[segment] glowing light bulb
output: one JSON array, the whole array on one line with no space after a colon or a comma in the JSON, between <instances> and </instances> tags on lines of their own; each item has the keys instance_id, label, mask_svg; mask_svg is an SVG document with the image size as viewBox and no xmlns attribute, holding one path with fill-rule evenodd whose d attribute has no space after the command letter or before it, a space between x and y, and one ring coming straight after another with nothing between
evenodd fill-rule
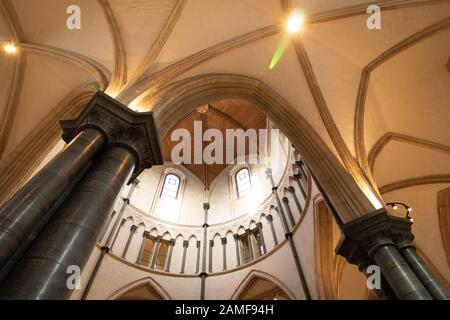
<instances>
[{"instance_id":1,"label":"glowing light bulb","mask_svg":"<svg viewBox=\"0 0 450 320\"><path fill-rule=\"evenodd\" d=\"M408 207L407 211L410 212L412 212L412 208L410 207Z\"/></svg>"},{"instance_id":2,"label":"glowing light bulb","mask_svg":"<svg viewBox=\"0 0 450 320\"><path fill-rule=\"evenodd\" d=\"M11 54L15 53L17 51L17 47L12 43L8 43L4 45L3 48L6 53Z\"/></svg>"},{"instance_id":3,"label":"glowing light bulb","mask_svg":"<svg viewBox=\"0 0 450 320\"><path fill-rule=\"evenodd\" d=\"M398 208L397 205L394 205L392 208L395 210L399 209Z\"/></svg>"},{"instance_id":4,"label":"glowing light bulb","mask_svg":"<svg viewBox=\"0 0 450 320\"><path fill-rule=\"evenodd\" d=\"M294 34L292 33L297 33L302 29L305 19L305 18L304 14L298 11L294 11L290 16L286 22L286 29L289 33Z\"/></svg>"}]
</instances>

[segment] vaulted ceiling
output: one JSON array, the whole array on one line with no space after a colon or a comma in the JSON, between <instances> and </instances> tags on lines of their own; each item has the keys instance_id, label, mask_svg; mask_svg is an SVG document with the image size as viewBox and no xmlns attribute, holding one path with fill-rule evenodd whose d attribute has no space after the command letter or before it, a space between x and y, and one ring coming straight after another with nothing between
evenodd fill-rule
<instances>
[{"instance_id":1,"label":"vaulted ceiling","mask_svg":"<svg viewBox=\"0 0 450 320\"><path fill-rule=\"evenodd\" d=\"M450 89L450 74L447 67L450 55L450 2L446 0L396 0L388 1L346 0L229 0L80 0L75 3L81 8L81 30L69 30L66 26L67 8L74 1L64 0L0 0L0 40L16 42L19 50L15 55L0 53L0 193L4 194L15 184L20 184L57 141L59 136L58 119L73 117L96 89L103 90L137 110L151 110L153 93L179 80L207 73L232 73L260 79L278 93L302 115L347 168L358 166L380 187L405 178L405 174L389 164L400 150L414 148L412 153L437 152L448 159L450 135ZM285 35L281 24L292 8L301 8L307 17L303 32L289 39L289 44L277 66L270 71L269 64L276 49ZM381 9L382 30L369 30L366 26L368 4L378 4ZM405 166L410 166L410 175L418 177L432 174L410 157ZM442 171L431 173L449 181L450 160L443 160Z\"/></svg>"}]
</instances>

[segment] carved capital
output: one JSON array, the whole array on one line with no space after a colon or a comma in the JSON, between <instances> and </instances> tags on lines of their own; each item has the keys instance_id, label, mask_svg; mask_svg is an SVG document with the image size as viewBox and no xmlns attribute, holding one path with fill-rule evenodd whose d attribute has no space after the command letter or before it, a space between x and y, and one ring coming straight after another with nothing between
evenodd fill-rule
<instances>
[{"instance_id":1,"label":"carved capital","mask_svg":"<svg viewBox=\"0 0 450 320\"><path fill-rule=\"evenodd\" d=\"M184 240L183 243L183 248L187 248L189 243L188 240Z\"/></svg>"},{"instance_id":2,"label":"carved capital","mask_svg":"<svg viewBox=\"0 0 450 320\"><path fill-rule=\"evenodd\" d=\"M270 222L274 221L273 220L273 216L270 214L266 216L267 220Z\"/></svg>"},{"instance_id":3,"label":"carved capital","mask_svg":"<svg viewBox=\"0 0 450 320\"><path fill-rule=\"evenodd\" d=\"M176 239L170 239L169 241L169 245L172 246L176 245L175 244Z\"/></svg>"},{"instance_id":4,"label":"carved capital","mask_svg":"<svg viewBox=\"0 0 450 320\"><path fill-rule=\"evenodd\" d=\"M163 162L158 136L154 122L152 112L147 112L139 113L135 112L106 94L102 92L98 91L79 115L76 119L66 120L59 121L63 131L62 138L68 144L78 133L87 128L94 128L103 134L108 145L121 146L131 151L136 159L136 163L135 170L131 179L132 182L145 168L149 168L153 165L161 165Z\"/></svg>"},{"instance_id":5,"label":"carved capital","mask_svg":"<svg viewBox=\"0 0 450 320\"><path fill-rule=\"evenodd\" d=\"M293 194L295 194L295 188L293 186L289 186L288 189L289 192Z\"/></svg>"},{"instance_id":6,"label":"carved capital","mask_svg":"<svg viewBox=\"0 0 450 320\"><path fill-rule=\"evenodd\" d=\"M221 241L222 245L226 245L227 244L227 240L224 236L224 238L221 238Z\"/></svg>"},{"instance_id":7,"label":"carved capital","mask_svg":"<svg viewBox=\"0 0 450 320\"><path fill-rule=\"evenodd\" d=\"M289 202L288 198L287 197L283 197L282 199L283 203L287 205Z\"/></svg>"},{"instance_id":8,"label":"carved capital","mask_svg":"<svg viewBox=\"0 0 450 320\"><path fill-rule=\"evenodd\" d=\"M143 234L143 238L149 238L147 237L151 234L147 231L144 231Z\"/></svg>"},{"instance_id":9,"label":"carved capital","mask_svg":"<svg viewBox=\"0 0 450 320\"><path fill-rule=\"evenodd\" d=\"M234 240L238 241L239 239L239 234L233 234L233 236Z\"/></svg>"},{"instance_id":10,"label":"carved capital","mask_svg":"<svg viewBox=\"0 0 450 320\"><path fill-rule=\"evenodd\" d=\"M400 248L407 246L411 246L411 242L414 238L411 229L411 222L407 219L391 216L382 208L372 213L368 214L343 225L342 230L344 235L341 239L336 249L336 253L346 258L349 263L360 266L372 260L373 254L381 247L387 245L394 245Z\"/></svg>"},{"instance_id":11,"label":"carved capital","mask_svg":"<svg viewBox=\"0 0 450 320\"><path fill-rule=\"evenodd\" d=\"M210 247L214 247L214 240L209 240L209 245Z\"/></svg>"},{"instance_id":12,"label":"carved capital","mask_svg":"<svg viewBox=\"0 0 450 320\"><path fill-rule=\"evenodd\" d=\"M210 208L210 203L203 203L203 206L204 210L209 210Z\"/></svg>"},{"instance_id":13,"label":"carved capital","mask_svg":"<svg viewBox=\"0 0 450 320\"><path fill-rule=\"evenodd\" d=\"M130 232L134 233L137 229L137 226L136 225L132 225L130 229Z\"/></svg>"}]
</instances>

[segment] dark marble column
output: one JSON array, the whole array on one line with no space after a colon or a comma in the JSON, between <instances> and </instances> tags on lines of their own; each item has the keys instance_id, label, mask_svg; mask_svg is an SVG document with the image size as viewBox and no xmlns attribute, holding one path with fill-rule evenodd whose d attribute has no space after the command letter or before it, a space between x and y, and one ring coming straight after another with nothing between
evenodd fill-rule
<instances>
[{"instance_id":1,"label":"dark marble column","mask_svg":"<svg viewBox=\"0 0 450 320\"><path fill-rule=\"evenodd\" d=\"M114 235L114 237L110 246L109 252L110 251L114 251L112 250L117 239L120 232L120 231L125 223L126 221L126 219L122 218L120 221L120 223L117 230Z\"/></svg>"},{"instance_id":2,"label":"dark marble column","mask_svg":"<svg viewBox=\"0 0 450 320\"><path fill-rule=\"evenodd\" d=\"M189 244L188 240L184 240L183 243L183 251L182 262L181 269L180 273L185 273L185 269L186 257L188 245Z\"/></svg>"},{"instance_id":3,"label":"dark marble column","mask_svg":"<svg viewBox=\"0 0 450 320\"><path fill-rule=\"evenodd\" d=\"M156 132L151 113L136 113L105 94L98 91L77 119L61 121L64 141L71 141L82 131L90 127L102 133L107 144L106 151L96 159L93 165L60 207L19 263L0 289L0 299L67 299L72 291L66 283L71 275L66 273L69 266L76 266L83 270L119 193L126 182L132 180L143 170L157 164L163 163ZM46 181L51 181L57 173L46 175Z\"/></svg>"},{"instance_id":4,"label":"dark marble column","mask_svg":"<svg viewBox=\"0 0 450 320\"><path fill-rule=\"evenodd\" d=\"M112 219L113 219L117 212L114 210L113 210L104 227L98 239L98 242L101 243L104 237L109 225L111 224Z\"/></svg>"},{"instance_id":5,"label":"dark marble column","mask_svg":"<svg viewBox=\"0 0 450 320\"><path fill-rule=\"evenodd\" d=\"M212 272L213 254L214 240L209 240L209 272Z\"/></svg>"},{"instance_id":6,"label":"dark marble column","mask_svg":"<svg viewBox=\"0 0 450 320\"><path fill-rule=\"evenodd\" d=\"M130 244L135 233L137 229L137 226L133 225L132 225L130 229L130 233L128 238L124 249L122 254L122 258L125 259L126 259L126 255L128 251Z\"/></svg>"},{"instance_id":7,"label":"dark marble column","mask_svg":"<svg viewBox=\"0 0 450 320\"><path fill-rule=\"evenodd\" d=\"M105 144L105 138L100 131L90 128L85 128L74 137L67 146L51 161L46 165L9 199L0 208L0 284L10 271L14 267L66 198L91 166L94 158Z\"/></svg>"},{"instance_id":8,"label":"dark marble column","mask_svg":"<svg viewBox=\"0 0 450 320\"><path fill-rule=\"evenodd\" d=\"M200 300L204 300L205 296L206 279L207 275L206 268L206 262L207 256L206 258L207 250L207 230L209 226L207 222L208 222L208 211L210 207L210 203L203 203L204 215L204 221L203 228L204 232L203 237L203 254L202 267L202 271L199 275L201 279L201 281Z\"/></svg>"},{"instance_id":9,"label":"dark marble column","mask_svg":"<svg viewBox=\"0 0 450 320\"><path fill-rule=\"evenodd\" d=\"M224 238L221 238L221 242L223 250L223 270L226 270L227 269L226 252L226 248L227 240L224 236Z\"/></svg>"},{"instance_id":10,"label":"dark marble column","mask_svg":"<svg viewBox=\"0 0 450 320\"><path fill-rule=\"evenodd\" d=\"M295 180L300 190L305 201L306 201L307 197L307 195L304 188L302 184L302 175L300 174L294 174L293 176L294 182Z\"/></svg>"},{"instance_id":11,"label":"dark marble column","mask_svg":"<svg viewBox=\"0 0 450 320\"><path fill-rule=\"evenodd\" d=\"M250 229L246 229L245 231L247 235L247 241L249 249L250 257L250 258L252 261L256 258L255 257L253 250L253 246L252 231Z\"/></svg>"},{"instance_id":12,"label":"dark marble column","mask_svg":"<svg viewBox=\"0 0 450 320\"><path fill-rule=\"evenodd\" d=\"M142 237L142 241L139 252L138 256L136 260L136 264L139 264L143 254L145 247L147 239L149 235L149 233L148 231L144 231Z\"/></svg>"},{"instance_id":13,"label":"dark marble column","mask_svg":"<svg viewBox=\"0 0 450 320\"><path fill-rule=\"evenodd\" d=\"M261 255L265 254L267 251L262 227L263 227L261 222L259 222L255 225L257 225L261 238L262 244L261 242L262 250Z\"/></svg>"},{"instance_id":14,"label":"dark marble column","mask_svg":"<svg viewBox=\"0 0 450 320\"><path fill-rule=\"evenodd\" d=\"M156 243L155 243L153 252L151 261L150 266L151 269L155 269L156 262L160 246L162 238L162 236L157 236L156 239Z\"/></svg>"},{"instance_id":15,"label":"dark marble column","mask_svg":"<svg viewBox=\"0 0 450 320\"><path fill-rule=\"evenodd\" d=\"M166 262L165 271L168 272L170 271L171 260L172 258L173 248L175 244L175 239L170 239L169 244L169 251L168 256Z\"/></svg>"},{"instance_id":16,"label":"dark marble column","mask_svg":"<svg viewBox=\"0 0 450 320\"><path fill-rule=\"evenodd\" d=\"M114 200L134 168L135 160L132 154L126 149L122 147L114 147L106 151L99 161L90 171L54 218L49 223L0 290L0 299L23 299L27 300L42 299L67 299L71 291L66 284L68 275L66 271L69 266L77 266L82 269L96 243L97 238L105 222L113 204Z\"/></svg>"},{"instance_id":17,"label":"dark marble column","mask_svg":"<svg viewBox=\"0 0 450 320\"><path fill-rule=\"evenodd\" d=\"M360 265L362 260L373 260L380 269L382 274L397 298L401 300L429 300L433 299L424 285L405 260L400 252L396 243L396 238L398 233L398 229L410 228L410 224L409 220L391 216L388 215L384 208L382 208L365 216L358 218L351 222L342 225L342 229L345 236L341 241L336 250L337 253L345 257L347 261L353 264Z\"/></svg>"},{"instance_id":18,"label":"dark marble column","mask_svg":"<svg viewBox=\"0 0 450 320\"><path fill-rule=\"evenodd\" d=\"M198 274L200 269L200 257L201 253L200 248L201 242L202 241L198 240L196 242L197 253L196 264L196 269L195 273Z\"/></svg>"},{"instance_id":19,"label":"dark marble column","mask_svg":"<svg viewBox=\"0 0 450 320\"><path fill-rule=\"evenodd\" d=\"M299 213L299 215L301 215L303 211L302 207L298 198L296 194L295 189L293 186L289 186L288 188L288 192L291 193L292 197L293 198L296 205L297 209Z\"/></svg>"},{"instance_id":20,"label":"dark marble column","mask_svg":"<svg viewBox=\"0 0 450 320\"><path fill-rule=\"evenodd\" d=\"M412 225L412 221L404 221L403 225L396 223L394 231L396 244L399 249L402 256L423 284L434 299L439 300L450 300L450 294L446 288L439 281L420 257L417 253L415 247L412 243L414 239L414 236L411 231Z\"/></svg>"},{"instance_id":21,"label":"dark marble column","mask_svg":"<svg viewBox=\"0 0 450 320\"><path fill-rule=\"evenodd\" d=\"M240 266L241 262L240 260L240 256L239 239L239 235L237 234L233 234L233 239L234 237L235 243L236 253L237 265L236 265L237 267Z\"/></svg>"},{"instance_id":22,"label":"dark marble column","mask_svg":"<svg viewBox=\"0 0 450 320\"><path fill-rule=\"evenodd\" d=\"M287 197L283 197L282 200L285 206L288 218L290 223L292 227L293 229L295 225L295 222L291 209L289 205L289 201Z\"/></svg>"},{"instance_id":23,"label":"dark marble column","mask_svg":"<svg viewBox=\"0 0 450 320\"><path fill-rule=\"evenodd\" d=\"M268 167L265 172L266 172L267 177L270 181L272 188L272 192L274 195L276 200L280 218L282 223L283 228L286 234L290 230L287 222L285 217L283 208L281 204L280 198L278 194L278 187L276 187L273 178L272 174L272 170Z\"/></svg>"},{"instance_id":24,"label":"dark marble column","mask_svg":"<svg viewBox=\"0 0 450 320\"><path fill-rule=\"evenodd\" d=\"M273 223L273 216L269 214L267 217L266 217L269 223L271 231L273 237L274 245L276 246L278 245L278 241L277 237Z\"/></svg>"}]
</instances>

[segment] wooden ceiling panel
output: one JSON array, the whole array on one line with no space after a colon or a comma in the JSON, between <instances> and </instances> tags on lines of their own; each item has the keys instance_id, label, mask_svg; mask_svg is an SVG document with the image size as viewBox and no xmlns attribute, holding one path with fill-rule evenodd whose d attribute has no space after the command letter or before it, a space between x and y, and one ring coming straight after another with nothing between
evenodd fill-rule
<instances>
[{"instance_id":1,"label":"wooden ceiling panel","mask_svg":"<svg viewBox=\"0 0 450 320\"><path fill-rule=\"evenodd\" d=\"M200 108L194 111L172 128L164 138L161 144L164 160L170 163L171 159L171 152L173 148L179 142L170 140L172 132L177 129L185 129L189 131L191 135L191 143L192 149L191 159L193 163L194 130L194 121L202 121L202 131L209 129L216 129L220 130L225 138L225 133L227 129L241 129L246 130L251 128L256 129L262 129L266 127L266 116L258 108L248 101L240 100L221 100L209 104L207 108ZM225 164L214 164L208 165L204 163L200 164L182 164L193 173L204 183L207 189L213 181L227 165ZM225 140L224 142L224 150L225 148ZM246 151L248 153L248 145ZM223 153L225 157L225 149ZM208 142L203 145L208 145Z\"/></svg>"}]
</instances>

